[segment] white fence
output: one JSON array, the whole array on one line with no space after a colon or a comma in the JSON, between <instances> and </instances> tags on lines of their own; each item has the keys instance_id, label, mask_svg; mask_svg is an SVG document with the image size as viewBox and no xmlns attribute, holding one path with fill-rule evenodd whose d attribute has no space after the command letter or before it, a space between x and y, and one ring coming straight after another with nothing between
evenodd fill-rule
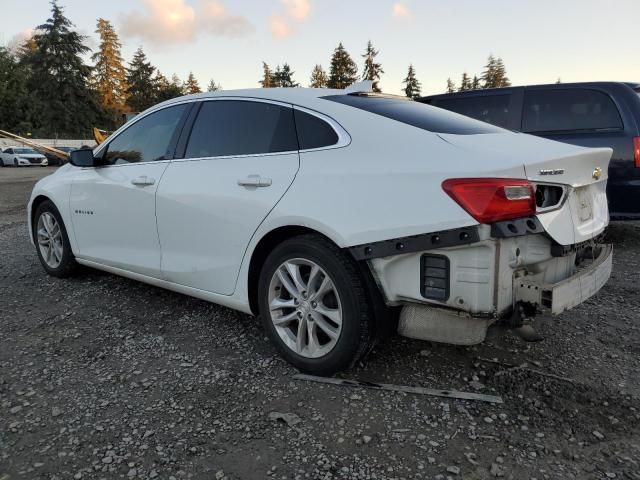
<instances>
[{"instance_id":1,"label":"white fence","mask_svg":"<svg viewBox=\"0 0 640 480\"><path fill-rule=\"evenodd\" d=\"M52 139L27 139L31 141L44 146L53 147L60 147L62 146L75 148L79 148L83 146L93 147L97 145L94 139L78 139L74 140ZM0 138L0 148L5 148L11 146L22 145L18 140L16 140L5 138Z\"/></svg>"}]
</instances>

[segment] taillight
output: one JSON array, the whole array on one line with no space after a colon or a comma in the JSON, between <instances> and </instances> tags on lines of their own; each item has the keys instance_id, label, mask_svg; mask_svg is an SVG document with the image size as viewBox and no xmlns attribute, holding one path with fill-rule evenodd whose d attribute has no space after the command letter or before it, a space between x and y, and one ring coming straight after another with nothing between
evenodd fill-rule
<instances>
[{"instance_id":1,"label":"taillight","mask_svg":"<svg viewBox=\"0 0 640 480\"><path fill-rule=\"evenodd\" d=\"M446 180L442 183L442 187L448 195L480 223L488 224L500 221L531 216L536 213L535 191L530 181L519 179L487 178L462 178Z\"/></svg>"},{"instance_id":2,"label":"taillight","mask_svg":"<svg viewBox=\"0 0 640 480\"><path fill-rule=\"evenodd\" d=\"M634 137L634 156L635 166L636 168L640 168L640 137Z\"/></svg>"}]
</instances>

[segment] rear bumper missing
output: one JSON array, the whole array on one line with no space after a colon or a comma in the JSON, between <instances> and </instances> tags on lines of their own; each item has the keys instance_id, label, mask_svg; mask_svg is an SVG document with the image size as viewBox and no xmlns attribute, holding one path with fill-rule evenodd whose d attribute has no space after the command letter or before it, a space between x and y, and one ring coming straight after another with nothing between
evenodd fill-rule
<instances>
[{"instance_id":1,"label":"rear bumper missing","mask_svg":"<svg viewBox=\"0 0 640 480\"><path fill-rule=\"evenodd\" d=\"M556 283L544 283L530 280L525 277L514 280L515 297L517 301L533 304L549 310L553 315L557 315L578 305L597 293L609 279L612 269L613 245L599 245L599 253L590 264L580 269L573 275Z\"/></svg>"}]
</instances>

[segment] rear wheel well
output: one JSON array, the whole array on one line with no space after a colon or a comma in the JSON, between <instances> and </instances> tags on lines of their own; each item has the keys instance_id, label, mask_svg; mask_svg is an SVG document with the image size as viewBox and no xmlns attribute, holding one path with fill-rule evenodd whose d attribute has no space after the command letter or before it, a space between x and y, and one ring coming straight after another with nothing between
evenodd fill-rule
<instances>
[{"instance_id":1,"label":"rear wheel well","mask_svg":"<svg viewBox=\"0 0 640 480\"><path fill-rule=\"evenodd\" d=\"M266 258L277 245L290 238L307 234L321 235L331 241L331 239L312 229L300 226L288 226L278 228L270 232L262 238L254 250L250 262L248 276L248 293L250 308L253 314L257 316L259 312L258 289L259 277ZM379 288L366 262L354 260L363 279L367 295L371 304L373 316L371 323L374 328L374 334L377 338L391 336L397 329L398 310L386 306Z\"/></svg>"},{"instance_id":2,"label":"rear wheel well","mask_svg":"<svg viewBox=\"0 0 640 480\"><path fill-rule=\"evenodd\" d=\"M284 226L276 229L270 232L261 239L254 250L250 261L248 277L248 292L250 307L253 314L257 316L259 312L258 299L258 282L261 270L267 257L274 247L286 240L293 237L308 234L319 234L318 232L308 228L300 226Z\"/></svg>"}]
</instances>

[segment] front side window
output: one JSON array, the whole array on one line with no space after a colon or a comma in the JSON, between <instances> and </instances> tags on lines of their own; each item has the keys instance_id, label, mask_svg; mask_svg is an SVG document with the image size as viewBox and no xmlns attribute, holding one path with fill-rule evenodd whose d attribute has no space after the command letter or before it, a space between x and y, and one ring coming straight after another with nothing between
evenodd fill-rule
<instances>
[{"instance_id":1,"label":"front side window","mask_svg":"<svg viewBox=\"0 0 640 480\"><path fill-rule=\"evenodd\" d=\"M501 127L507 127L509 122L509 111L511 95L507 94L495 95L469 96L455 98L443 98L436 101L435 106L488 123Z\"/></svg>"},{"instance_id":2,"label":"front side window","mask_svg":"<svg viewBox=\"0 0 640 480\"><path fill-rule=\"evenodd\" d=\"M107 164L120 164L155 161L171 158L172 152L168 151L180 120L187 107L187 103L162 109L149 114L129 127L121 133L108 144L106 152L103 156L103 162Z\"/></svg>"},{"instance_id":3,"label":"front side window","mask_svg":"<svg viewBox=\"0 0 640 480\"><path fill-rule=\"evenodd\" d=\"M522 130L529 133L540 132L594 130L613 130L622 129L622 122L617 107L609 96L601 91L585 89L555 89L553 90L529 90L525 92L524 107Z\"/></svg>"},{"instance_id":4,"label":"front side window","mask_svg":"<svg viewBox=\"0 0 640 480\"><path fill-rule=\"evenodd\" d=\"M431 132L438 133L467 135L474 134L500 133L505 131L497 127L451 112L405 98L370 95L360 95L345 94L322 97L322 98L369 112Z\"/></svg>"},{"instance_id":5,"label":"front side window","mask_svg":"<svg viewBox=\"0 0 640 480\"><path fill-rule=\"evenodd\" d=\"M203 102L190 135L185 154L185 158L194 158L264 154L298 150L293 109L268 103L239 100L216 100Z\"/></svg>"}]
</instances>

